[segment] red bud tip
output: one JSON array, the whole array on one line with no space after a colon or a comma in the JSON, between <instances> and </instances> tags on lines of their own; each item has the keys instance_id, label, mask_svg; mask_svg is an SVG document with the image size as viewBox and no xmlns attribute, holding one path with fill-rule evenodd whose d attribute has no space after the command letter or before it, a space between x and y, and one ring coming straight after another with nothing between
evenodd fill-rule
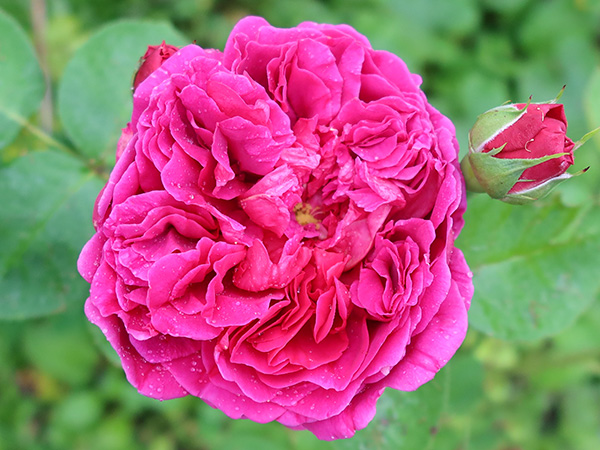
<instances>
[{"instance_id":1,"label":"red bud tip","mask_svg":"<svg viewBox=\"0 0 600 450\"><path fill-rule=\"evenodd\" d=\"M140 60L140 65L133 82L133 90L135 90L148 76L162 65L162 63L179 50L179 48L168 44L167 45L164 40L159 46L149 46L146 52Z\"/></svg>"}]
</instances>

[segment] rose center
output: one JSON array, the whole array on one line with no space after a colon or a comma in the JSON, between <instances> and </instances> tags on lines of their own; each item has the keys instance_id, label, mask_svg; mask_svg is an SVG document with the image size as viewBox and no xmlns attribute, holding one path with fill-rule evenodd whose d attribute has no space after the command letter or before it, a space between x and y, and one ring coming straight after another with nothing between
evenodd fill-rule
<instances>
[{"instance_id":1,"label":"rose center","mask_svg":"<svg viewBox=\"0 0 600 450\"><path fill-rule=\"evenodd\" d=\"M293 209L297 223L302 226L311 224L315 224L316 228L319 228L321 221L315 217L319 213L319 209L307 203L297 203Z\"/></svg>"}]
</instances>

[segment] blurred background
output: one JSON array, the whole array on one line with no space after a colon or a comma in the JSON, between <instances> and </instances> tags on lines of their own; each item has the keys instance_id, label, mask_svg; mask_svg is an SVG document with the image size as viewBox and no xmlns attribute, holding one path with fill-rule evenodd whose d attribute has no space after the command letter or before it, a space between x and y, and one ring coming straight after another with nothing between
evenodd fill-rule
<instances>
[{"instance_id":1,"label":"blurred background","mask_svg":"<svg viewBox=\"0 0 600 450\"><path fill-rule=\"evenodd\" d=\"M553 449L600 449L600 312L597 289L591 306L551 337L522 341L517 335L502 339L489 335L484 327L472 327L461 350L433 382L415 393L385 393L375 423L351 441L321 444L308 432L292 432L276 424L259 425L246 421L232 421L193 398L160 402L142 397L127 383L115 355L82 314L87 284L77 279L80 297L63 309L43 317L0 322L0 450L27 449L139 449L162 450L189 449L355 449L361 448L542 450ZM56 88L71 58L87 39L108 23L128 18L168 22L188 39L204 47L222 48L232 27L243 15L261 15L275 26L292 27L303 21L348 23L369 38L374 48L392 51L406 61L410 70L423 76L423 88L431 103L454 121L462 152L466 147L467 132L479 113L507 101L552 100L564 84L568 86L562 99L569 121L569 136L575 141L600 123L600 0L237 0L102 0L0 0L0 8L19 23L33 42L51 89L33 120L40 129L68 144L69 138L56 114ZM598 141L586 145L577 155L576 170L592 164L591 172L560 190L561 202L577 206L592 196L598 198L600 146ZM2 165L36 145L36 137L24 130L2 154ZM75 274L75 266L63 269ZM91 237L91 223L85 231Z\"/></svg>"}]
</instances>

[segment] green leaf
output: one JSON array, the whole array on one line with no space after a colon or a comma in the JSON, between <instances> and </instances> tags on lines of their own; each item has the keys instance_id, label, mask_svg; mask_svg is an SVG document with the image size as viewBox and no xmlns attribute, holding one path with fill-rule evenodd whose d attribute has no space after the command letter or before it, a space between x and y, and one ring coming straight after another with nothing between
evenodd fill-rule
<instances>
[{"instance_id":1,"label":"green leaf","mask_svg":"<svg viewBox=\"0 0 600 450\"><path fill-rule=\"evenodd\" d=\"M476 404L481 401L483 394L484 371L481 362L475 359L472 352L466 352L461 349L457 353L450 361L445 369L446 375L450 380L448 398L449 407L445 412L446 414L455 415L459 413L468 414L472 411Z\"/></svg>"},{"instance_id":2,"label":"green leaf","mask_svg":"<svg viewBox=\"0 0 600 450\"><path fill-rule=\"evenodd\" d=\"M598 255L600 251L600 213L596 205L589 204L584 207L566 207L556 203L535 204L529 207L517 207L491 201L483 196L469 197L464 230L457 241L457 246L463 250L474 275L475 292L470 313L470 322L475 328L497 337L510 340L533 340L556 334L570 325L596 298L600 289L600 278L598 274Z\"/></svg>"},{"instance_id":3,"label":"green leaf","mask_svg":"<svg viewBox=\"0 0 600 450\"><path fill-rule=\"evenodd\" d=\"M35 55L34 50L25 33L16 21L0 10L0 149L6 147L16 136L26 120L38 107L44 95L45 88L44 77Z\"/></svg>"},{"instance_id":4,"label":"green leaf","mask_svg":"<svg viewBox=\"0 0 600 450\"><path fill-rule=\"evenodd\" d=\"M67 430L80 435L82 430L90 429L103 419L102 415L104 405L101 398L96 391L92 390L84 391L72 393L58 403L53 411L53 415L52 428L57 428L63 430Z\"/></svg>"},{"instance_id":5,"label":"green leaf","mask_svg":"<svg viewBox=\"0 0 600 450\"><path fill-rule=\"evenodd\" d=\"M23 354L32 365L45 374L59 381L74 387L82 387L95 376L99 354L95 351L93 343L87 329L87 322L81 307L65 313L35 321L29 321L25 326L25 332L22 337ZM68 349L68 351L61 351L57 349Z\"/></svg>"},{"instance_id":6,"label":"green leaf","mask_svg":"<svg viewBox=\"0 0 600 450\"><path fill-rule=\"evenodd\" d=\"M0 319L21 319L45 315L63 310L71 303L82 304L89 286L77 275L76 260L83 245L93 232L91 224L91 209L102 182L71 156L53 151L40 151L21 157L8 166L0 170L0 204L2 208L0 227Z\"/></svg>"},{"instance_id":7,"label":"green leaf","mask_svg":"<svg viewBox=\"0 0 600 450\"><path fill-rule=\"evenodd\" d=\"M586 114L590 127L595 128L600 126L600 102L597 100L600 99L600 66L598 66L591 77L589 82L587 85L585 90L584 103ZM597 133L594 139L597 144L597 147L600 146L600 135Z\"/></svg>"},{"instance_id":8,"label":"green leaf","mask_svg":"<svg viewBox=\"0 0 600 450\"><path fill-rule=\"evenodd\" d=\"M108 156L114 154L120 131L128 122L132 109L132 96L131 87L134 74L137 69L139 60L146 50L148 45L158 45L164 40L169 44L180 46L190 42L166 23L133 21L123 21L108 25L91 37L76 53L67 66L59 87L58 98L58 109L61 120L69 137L82 153L93 159L106 161L115 159Z\"/></svg>"}]
</instances>

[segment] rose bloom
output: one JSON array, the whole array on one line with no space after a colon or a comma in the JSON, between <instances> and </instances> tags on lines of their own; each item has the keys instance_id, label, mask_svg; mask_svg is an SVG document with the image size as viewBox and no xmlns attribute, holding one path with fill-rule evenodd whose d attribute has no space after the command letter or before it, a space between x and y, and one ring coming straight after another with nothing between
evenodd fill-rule
<instances>
[{"instance_id":1,"label":"rose bloom","mask_svg":"<svg viewBox=\"0 0 600 450\"><path fill-rule=\"evenodd\" d=\"M452 123L429 104L419 87L420 81L395 54L373 50L366 38L348 26L305 23L290 29L273 28L262 18L248 17L236 24L223 52L188 45L169 57L135 89L133 115L119 142L117 163L93 210L96 233L80 254L79 271L92 287L85 308L88 318L100 327L121 358L128 379L142 394L164 400L193 394L233 418L246 418L259 422L277 421L293 429L308 429L321 439L347 438L367 425L375 413L376 402L386 387L412 391L431 379L462 344L467 328L467 312L472 294L471 274L454 241L461 228L465 202L462 177L457 164L457 144Z\"/></svg>"}]
</instances>

